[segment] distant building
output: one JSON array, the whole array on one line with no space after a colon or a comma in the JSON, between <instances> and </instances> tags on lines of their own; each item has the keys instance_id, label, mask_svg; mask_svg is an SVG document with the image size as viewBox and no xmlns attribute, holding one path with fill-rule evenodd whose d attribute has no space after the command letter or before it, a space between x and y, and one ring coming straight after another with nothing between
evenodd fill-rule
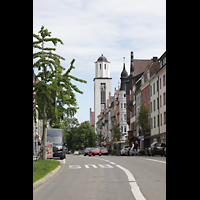
<instances>
[{"instance_id":1,"label":"distant building","mask_svg":"<svg viewBox=\"0 0 200 200\"><path fill-rule=\"evenodd\" d=\"M126 98L125 81L127 80L128 74L125 68L125 63L124 61L123 68L123 69L121 73L121 78L120 76L121 81L119 90L118 94L119 92L119 99L118 97L119 105L119 126L123 135L121 138L121 140L126 141L124 140L128 139L128 125L126 121Z\"/></svg>"},{"instance_id":2,"label":"distant building","mask_svg":"<svg viewBox=\"0 0 200 200\"><path fill-rule=\"evenodd\" d=\"M160 119L159 117L160 129L160 138L159 142L167 143L166 142L166 50L160 58L159 57L160 64L160 68L157 74L159 80L158 85L159 83L159 113Z\"/></svg>"},{"instance_id":3,"label":"distant building","mask_svg":"<svg viewBox=\"0 0 200 200\"><path fill-rule=\"evenodd\" d=\"M96 125L96 124L98 120L98 118L97 118L100 113L101 112L106 108L107 104L106 100L109 99L109 92L111 92L111 79L113 78L110 78L110 63L104 55L103 57L103 53L97 60L95 63L95 78L93 79L94 83L94 125L95 131L97 134Z\"/></svg>"}]
</instances>

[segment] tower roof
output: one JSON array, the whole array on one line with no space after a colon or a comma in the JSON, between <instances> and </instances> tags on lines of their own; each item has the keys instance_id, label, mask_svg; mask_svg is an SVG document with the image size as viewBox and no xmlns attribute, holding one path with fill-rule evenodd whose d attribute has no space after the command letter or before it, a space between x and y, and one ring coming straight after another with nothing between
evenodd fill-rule
<instances>
[{"instance_id":1,"label":"tower roof","mask_svg":"<svg viewBox=\"0 0 200 200\"><path fill-rule=\"evenodd\" d=\"M123 71L121 73L121 78L127 78L128 76L128 74L125 68L125 64L124 62Z\"/></svg>"},{"instance_id":2,"label":"tower roof","mask_svg":"<svg viewBox=\"0 0 200 200\"><path fill-rule=\"evenodd\" d=\"M103 56L103 53L97 60L96 62L109 62L105 56Z\"/></svg>"}]
</instances>

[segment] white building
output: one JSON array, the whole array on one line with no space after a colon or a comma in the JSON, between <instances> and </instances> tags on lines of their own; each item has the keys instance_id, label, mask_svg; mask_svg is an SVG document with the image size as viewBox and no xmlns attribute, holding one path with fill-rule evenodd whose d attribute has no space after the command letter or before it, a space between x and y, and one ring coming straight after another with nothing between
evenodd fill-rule
<instances>
[{"instance_id":1,"label":"white building","mask_svg":"<svg viewBox=\"0 0 200 200\"><path fill-rule=\"evenodd\" d=\"M157 73L158 78L159 80L158 85L159 83L159 111L160 121L159 119L160 125L160 142L166 143L166 50L160 58L159 57L160 63L160 69Z\"/></svg>"},{"instance_id":2,"label":"white building","mask_svg":"<svg viewBox=\"0 0 200 200\"><path fill-rule=\"evenodd\" d=\"M110 78L110 63L107 59L107 58L103 56L103 53L97 60L95 63L95 78L93 79L94 83L94 129L97 134L96 127L96 122L98 121L97 117L103 110L103 109L107 107L107 101L105 100L109 99L109 92L111 92L111 79L113 78Z\"/></svg>"},{"instance_id":3,"label":"white building","mask_svg":"<svg viewBox=\"0 0 200 200\"><path fill-rule=\"evenodd\" d=\"M151 125L150 123L151 131L151 143L154 142L159 142L159 136L160 138L159 131L159 97L158 93L159 89L158 84L158 78L157 74L155 74L151 77L150 82L150 100L151 104L150 108L151 118Z\"/></svg>"},{"instance_id":4,"label":"white building","mask_svg":"<svg viewBox=\"0 0 200 200\"><path fill-rule=\"evenodd\" d=\"M121 130L121 132L125 135L121 137L121 140L126 140L128 136L128 125L126 121L126 95L125 84L125 80L127 80L128 74L125 68L125 63L124 63L122 72L121 73L121 82L119 90L119 99L118 97L119 105L119 122Z\"/></svg>"}]
</instances>

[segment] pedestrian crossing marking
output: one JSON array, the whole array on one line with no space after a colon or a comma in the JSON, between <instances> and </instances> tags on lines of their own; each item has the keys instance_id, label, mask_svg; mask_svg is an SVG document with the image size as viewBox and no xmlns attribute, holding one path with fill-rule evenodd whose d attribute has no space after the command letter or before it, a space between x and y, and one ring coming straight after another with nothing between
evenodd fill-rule
<instances>
[{"instance_id":1,"label":"pedestrian crossing marking","mask_svg":"<svg viewBox=\"0 0 200 200\"><path fill-rule=\"evenodd\" d=\"M112 168L114 167L108 164L99 164L99 167L102 168ZM96 165L92 164L86 164L88 165L84 165L86 169L94 168L98 168ZM83 168L79 165L69 165L69 168L72 169L78 169Z\"/></svg>"}]
</instances>

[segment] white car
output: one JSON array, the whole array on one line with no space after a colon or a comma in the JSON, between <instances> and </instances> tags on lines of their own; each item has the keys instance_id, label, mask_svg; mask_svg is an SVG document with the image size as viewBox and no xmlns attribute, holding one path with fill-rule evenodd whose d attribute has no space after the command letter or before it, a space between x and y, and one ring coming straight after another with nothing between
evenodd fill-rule
<instances>
[{"instance_id":1,"label":"white car","mask_svg":"<svg viewBox=\"0 0 200 200\"><path fill-rule=\"evenodd\" d=\"M74 155L79 155L79 151L74 151Z\"/></svg>"}]
</instances>

